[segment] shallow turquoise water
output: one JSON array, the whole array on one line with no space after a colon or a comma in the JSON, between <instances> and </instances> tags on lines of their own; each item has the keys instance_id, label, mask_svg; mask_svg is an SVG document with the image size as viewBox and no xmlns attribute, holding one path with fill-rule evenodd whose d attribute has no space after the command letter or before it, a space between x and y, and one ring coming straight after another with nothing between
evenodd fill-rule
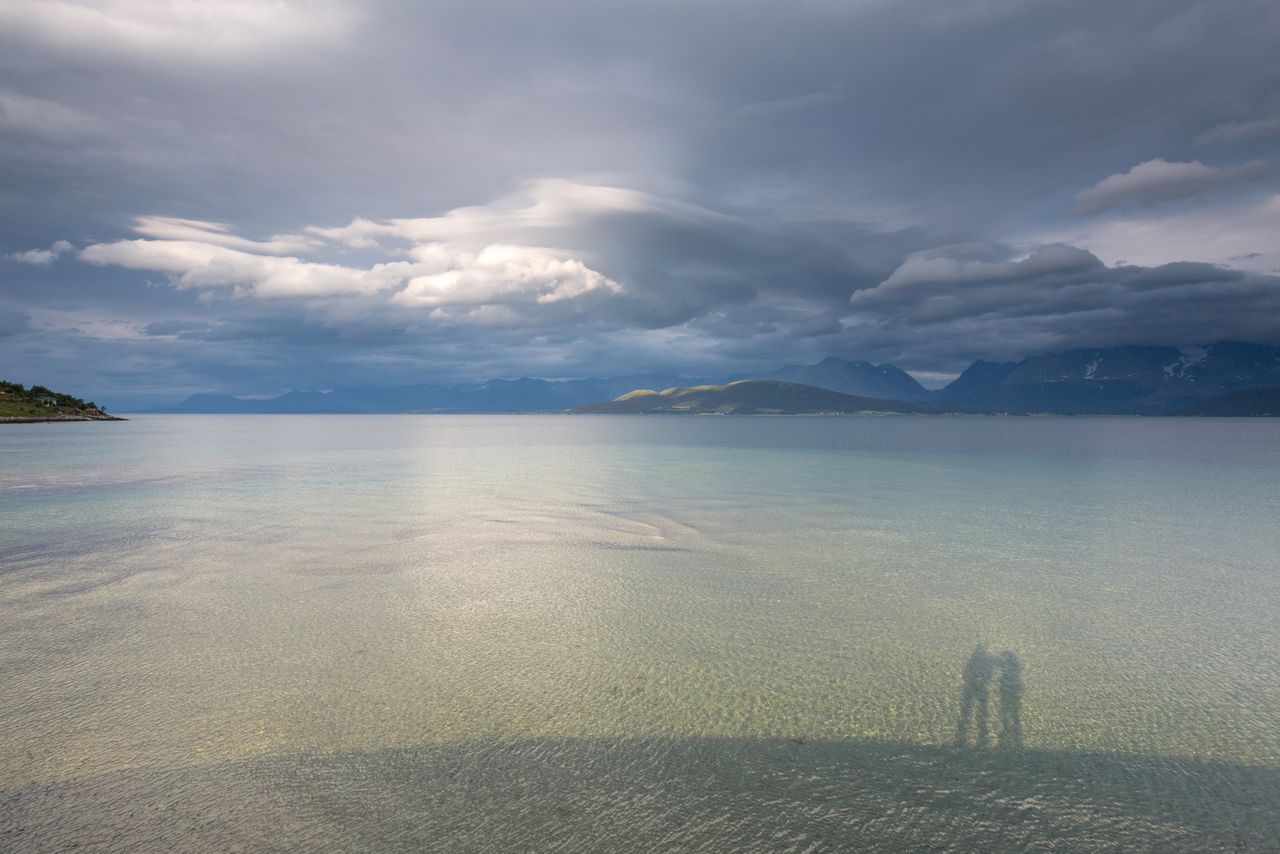
<instances>
[{"instance_id":1,"label":"shallow turquoise water","mask_svg":"<svg viewBox=\"0 0 1280 854\"><path fill-rule=\"evenodd\" d=\"M0 441L0 846L54 850L76 841L102 848L691 848L1275 848L1280 846L1280 566L1280 424L1266 421L1092 418L681 418L534 416L140 416L127 423L5 426ZM977 644L1017 656L1017 685L992 672L986 715L961 727L966 665ZM999 715L1017 712L1018 733Z\"/></svg>"}]
</instances>

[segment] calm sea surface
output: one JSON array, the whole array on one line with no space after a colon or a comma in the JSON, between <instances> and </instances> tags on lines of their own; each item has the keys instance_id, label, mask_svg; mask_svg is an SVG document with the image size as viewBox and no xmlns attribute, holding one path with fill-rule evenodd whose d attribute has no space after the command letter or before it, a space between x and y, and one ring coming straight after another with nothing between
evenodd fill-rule
<instances>
[{"instance_id":1,"label":"calm sea surface","mask_svg":"<svg viewBox=\"0 0 1280 854\"><path fill-rule=\"evenodd\" d=\"M139 416L130 422L0 426L0 850L188 850L1280 850L1280 421L1098 418L756 418L512 416Z\"/></svg>"}]
</instances>

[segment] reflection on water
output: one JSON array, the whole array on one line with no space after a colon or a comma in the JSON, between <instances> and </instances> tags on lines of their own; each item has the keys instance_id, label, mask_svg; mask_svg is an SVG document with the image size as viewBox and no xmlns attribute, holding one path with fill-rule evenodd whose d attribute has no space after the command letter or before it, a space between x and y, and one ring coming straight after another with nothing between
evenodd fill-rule
<instances>
[{"instance_id":1,"label":"reflection on water","mask_svg":"<svg viewBox=\"0 0 1280 854\"><path fill-rule=\"evenodd\" d=\"M1140 419L596 419L546 417L142 417L129 422L0 432L0 850L451 849L880 849L1278 849L1280 730L1279 425Z\"/></svg>"},{"instance_id":2,"label":"reflection on water","mask_svg":"<svg viewBox=\"0 0 1280 854\"><path fill-rule=\"evenodd\" d=\"M998 673L996 689L999 707L997 742L1001 749L1018 749L1022 747L1021 705L1024 690L1021 661L1011 649L993 656L981 641L972 652L964 668L960 718L955 737L956 747L970 746L970 731L973 730L972 745L981 749L990 745L990 699L992 678Z\"/></svg>"},{"instance_id":3,"label":"reflection on water","mask_svg":"<svg viewBox=\"0 0 1280 854\"><path fill-rule=\"evenodd\" d=\"M964 686L961 709L961 718L956 734L956 745L962 747L966 745L971 724L976 724L975 747L986 747L989 740L989 686L995 667L995 658L988 653L984 644L978 643L964 668Z\"/></svg>"},{"instance_id":4,"label":"reflection on water","mask_svg":"<svg viewBox=\"0 0 1280 854\"><path fill-rule=\"evenodd\" d=\"M1012 651L1004 651L999 658L1000 673L998 685L1000 704L1000 728L998 738L999 747L1007 749L1020 749L1023 743L1021 717L1021 705L1024 688L1022 678L1022 667L1018 656Z\"/></svg>"}]
</instances>

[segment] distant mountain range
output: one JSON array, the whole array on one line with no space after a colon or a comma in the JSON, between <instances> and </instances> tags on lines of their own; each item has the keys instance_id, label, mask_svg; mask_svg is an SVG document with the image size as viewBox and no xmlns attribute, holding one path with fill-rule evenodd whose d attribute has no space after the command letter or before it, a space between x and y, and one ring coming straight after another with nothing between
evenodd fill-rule
<instances>
[{"instance_id":1,"label":"distant mountain range","mask_svg":"<svg viewBox=\"0 0 1280 854\"><path fill-rule=\"evenodd\" d=\"M936 399L996 410L1053 412L1073 414L1165 414L1180 410L1198 401L1232 392L1280 385L1280 347L1223 341L1200 348L1181 350L1171 347L1124 346L1100 349L1081 349L1029 357L1019 362L993 363L977 361L948 386L934 393Z\"/></svg>"},{"instance_id":2,"label":"distant mountain range","mask_svg":"<svg viewBox=\"0 0 1280 854\"><path fill-rule=\"evenodd\" d=\"M193 413L377 413L400 412L502 412L563 411L584 403L610 399L637 388L648 387L664 388L692 384L699 380L679 376L640 374L620 377L557 381L529 378L492 380L476 385L447 386L424 384L396 387L342 388L327 392L291 392L269 399L245 399L227 395L198 394L187 398L170 411Z\"/></svg>"},{"instance_id":3,"label":"distant mountain range","mask_svg":"<svg viewBox=\"0 0 1280 854\"><path fill-rule=\"evenodd\" d=\"M922 401L931 398L931 392L904 371L890 364L876 365L868 362L850 361L829 357L814 365L788 365L771 372L750 375L745 379L782 381L828 389L851 395L881 399L905 401Z\"/></svg>"},{"instance_id":4,"label":"distant mountain range","mask_svg":"<svg viewBox=\"0 0 1280 854\"><path fill-rule=\"evenodd\" d=\"M195 394L168 411L201 413L349 413L462 411L481 412L562 411L587 404L609 401L638 389L658 390L720 384L742 379L800 384L876 400L924 404L933 407L1016 412L1051 412L1069 414L1167 414L1219 395L1280 385L1280 346L1224 341L1193 349L1147 346L1082 349L1032 356L1017 362L975 362L945 389L929 390L896 366L830 358L813 365L789 365L764 373L699 378L665 374L648 374L574 380L497 379L478 384L346 388L325 392L292 392L269 399L247 399L226 395Z\"/></svg>"},{"instance_id":5,"label":"distant mountain range","mask_svg":"<svg viewBox=\"0 0 1280 854\"><path fill-rule=\"evenodd\" d=\"M1235 392L1200 401L1174 414L1189 416L1214 417L1280 417L1280 387L1272 387Z\"/></svg>"},{"instance_id":6,"label":"distant mountain range","mask_svg":"<svg viewBox=\"0 0 1280 854\"><path fill-rule=\"evenodd\" d=\"M632 391L613 400L577 406L571 412L587 414L920 414L941 413L939 408L905 402L850 395L828 389L782 381L741 380L721 385L704 385L655 391L650 389Z\"/></svg>"}]
</instances>

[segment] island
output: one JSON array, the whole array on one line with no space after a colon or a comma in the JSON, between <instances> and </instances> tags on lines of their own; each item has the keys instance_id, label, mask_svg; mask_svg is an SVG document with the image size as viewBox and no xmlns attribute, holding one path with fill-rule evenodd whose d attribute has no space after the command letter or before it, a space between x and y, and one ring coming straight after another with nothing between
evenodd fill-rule
<instances>
[{"instance_id":1,"label":"island","mask_svg":"<svg viewBox=\"0 0 1280 854\"><path fill-rule=\"evenodd\" d=\"M0 381L0 423L60 422L65 421L122 421L126 419L111 415L96 404L68 394L55 392L41 385L26 388L23 384Z\"/></svg>"},{"instance_id":2,"label":"island","mask_svg":"<svg viewBox=\"0 0 1280 854\"><path fill-rule=\"evenodd\" d=\"M948 414L976 414L978 410L934 406L852 395L807 385L781 381L741 380L725 384L667 388L661 391L646 389L633 390L612 400L573 407L569 412L581 414L827 415Z\"/></svg>"}]
</instances>

